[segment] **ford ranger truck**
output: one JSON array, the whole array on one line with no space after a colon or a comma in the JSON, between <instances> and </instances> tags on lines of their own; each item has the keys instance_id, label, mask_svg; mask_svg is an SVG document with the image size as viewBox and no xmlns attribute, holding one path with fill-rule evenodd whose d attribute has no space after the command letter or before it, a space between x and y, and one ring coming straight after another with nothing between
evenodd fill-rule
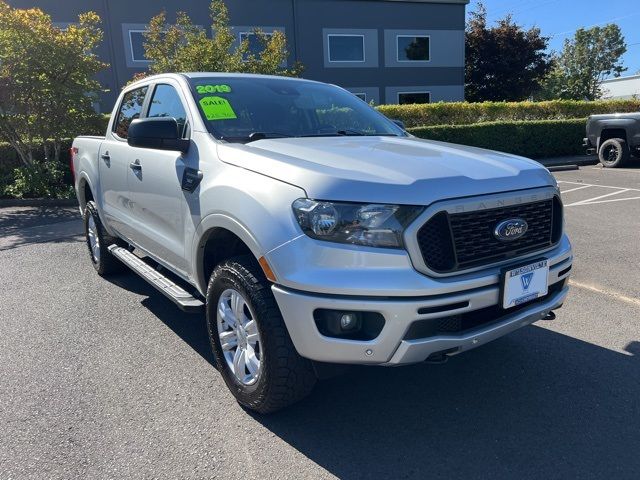
<instances>
[{"instance_id":1,"label":"ford ranger truck","mask_svg":"<svg viewBox=\"0 0 640 480\"><path fill-rule=\"evenodd\" d=\"M563 208L557 184L549 172L534 161L507 154L415 138L354 95L339 87L301 79L239 74L191 73L153 76L128 85L120 95L104 137L78 137L72 144L75 187L84 221L89 257L98 274L106 276L128 266L186 312L205 312L210 340L220 374L241 406L266 414L296 402L312 390L322 366L351 364L393 366L440 361L493 340L541 319L552 319L566 297L573 256L570 243L563 230Z\"/></svg>"}]
</instances>

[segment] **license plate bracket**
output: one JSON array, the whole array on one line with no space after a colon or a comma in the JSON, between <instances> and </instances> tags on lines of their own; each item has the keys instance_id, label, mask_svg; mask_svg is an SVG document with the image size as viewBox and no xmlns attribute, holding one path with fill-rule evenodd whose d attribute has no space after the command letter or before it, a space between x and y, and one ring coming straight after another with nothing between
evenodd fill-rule
<instances>
[{"instance_id":1,"label":"license plate bracket","mask_svg":"<svg viewBox=\"0 0 640 480\"><path fill-rule=\"evenodd\" d=\"M535 300L548 294L548 278L549 268L548 259L538 259L538 260L517 265L506 267L501 270L500 283L500 301L502 308L506 310Z\"/></svg>"}]
</instances>

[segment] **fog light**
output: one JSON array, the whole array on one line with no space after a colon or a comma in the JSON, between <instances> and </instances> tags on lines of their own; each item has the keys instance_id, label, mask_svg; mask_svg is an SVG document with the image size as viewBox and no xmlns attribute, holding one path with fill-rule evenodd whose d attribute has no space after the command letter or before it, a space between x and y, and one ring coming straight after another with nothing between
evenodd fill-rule
<instances>
[{"instance_id":1,"label":"fog light","mask_svg":"<svg viewBox=\"0 0 640 480\"><path fill-rule=\"evenodd\" d=\"M358 318L357 314L353 313L342 314L340 321L341 328L344 330L351 330L357 327L358 322Z\"/></svg>"},{"instance_id":2,"label":"fog light","mask_svg":"<svg viewBox=\"0 0 640 480\"><path fill-rule=\"evenodd\" d=\"M318 309L314 311L314 319L319 332L323 335L329 337L356 340L371 340L377 337L380 333L384 325L384 318L379 312L353 311L346 311L323 309Z\"/></svg>"}]
</instances>

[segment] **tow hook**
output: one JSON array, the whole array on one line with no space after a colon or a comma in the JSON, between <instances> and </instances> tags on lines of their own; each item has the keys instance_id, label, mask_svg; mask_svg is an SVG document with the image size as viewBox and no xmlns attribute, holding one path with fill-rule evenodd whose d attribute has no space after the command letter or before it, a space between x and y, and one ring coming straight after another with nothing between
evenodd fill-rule
<instances>
[{"instance_id":1,"label":"tow hook","mask_svg":"<svg viewBox=\"0 0 640 480\"><path fill-rule=\"evenodd\" d=\"M556 319L556 314L552 311L550 311L547 315L542 318L542 320L547 321L551 321Z\"/></svg>"},{"instance_id":2,"label":"tow hook","mask_svg":"<svg viewBox=\"0 0 640 480\"><path fill-rule=\"evenodd\" d=\"M432 364L443 364L448 361L450 356L455 354L460 350L457 346L452 348L433 353L425 360L425 363Z\"/></svg>"},{"instance_id":3,"label":"tow hook","mask_svg":"<svg viewBox=\"0 0 640 480\"><path fill-rule=\"evenodd\" d=\"M442 364L446 363L449 359L447 355L440 353L436 353L438 354L433 354L428 357L425 361L425 363L430 364Z\"/></svg>"}]
</instances>

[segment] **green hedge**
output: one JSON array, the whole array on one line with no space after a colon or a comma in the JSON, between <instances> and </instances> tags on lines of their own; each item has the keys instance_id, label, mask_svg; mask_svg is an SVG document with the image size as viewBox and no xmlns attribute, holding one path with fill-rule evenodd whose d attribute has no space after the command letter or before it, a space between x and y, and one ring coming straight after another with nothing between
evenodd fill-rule
<instances>
[{"instance_id":1,"label":"green hedge","mask_svg":"<svg viewBox=\"0 0 640 480\"><path fill-rule=\"evenodd\" d=\"M14 149L8 143L0 143L0 198L9 195L9 191L5 193L5 189L16 181L15 169L22 169L23 165ZM60 164L56 169L62 173L63 183L67 185L71 185L72 181L69 163L69 150L73 140L65 140L63 143L60 158ZM34 158L41 164L44 160L44 152L42 148L37 148L34 152ZM46 196L45 194L41 194L36 196Z\"/></svg>"},{"instance_id":2,"label":"green hedge","mask_svg":"<svg viewBox=\"0 0 640 480\"><path fill-rule=\"evenodd\" d=\"M582 101L557 100L540 102L493 102L471 103L459 102L410 105L385 105L377 107L380 112L390 118L402 120L407 127L412 127L438 125L460 125L499 121L522 121L572 119L585 118L592 114L607 113L623 113L640 111L640 100L594 101L596 102Z\"/></svg>"},{"instance_id":3,"label":"green hedge","mask_svg":"<svg viewBox=\"0 0 640 480\"><path fill-rule=\"evenodd\" d=\"M448 125L410 128L410 132L417 137L483 148L505 152L532 158L544 158L584 154L582 143L585 133L586 119L572 119L570 120L552 120L509 122L492 122L470 125Z\"/></svg>"}]
</instances>

